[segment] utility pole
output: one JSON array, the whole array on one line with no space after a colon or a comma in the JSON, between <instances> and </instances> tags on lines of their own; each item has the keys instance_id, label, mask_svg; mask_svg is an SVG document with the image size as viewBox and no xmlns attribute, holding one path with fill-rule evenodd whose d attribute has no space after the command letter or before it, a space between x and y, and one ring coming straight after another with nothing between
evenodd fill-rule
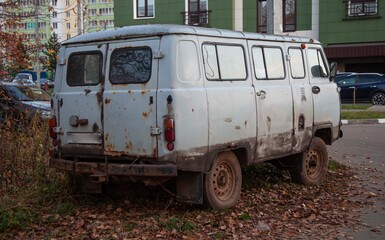
<instances>
[{"instance_id":1,"label":"utility pole","mask_svg":"<svg viewBox=\"0 0 385 240\"><path fill-rule=\"evenodd\" d=\"M40 42L39 19L39 1L41 0L34 0L36 1L35 6L35 38L36 52L35 59L36 69L37 79L35 83L36 86L40 86L40 57L39 59L40 53Z\"/></svg>"},{"instance_id":2,"label":"utility pole","mask_svg":"<svg viewBox=\"0 0 385 240\"><path fill-rule=\"evenodd\" d=\"M267 24L266 28L267 34L274 34L274 0L266 0L267 16Z\"/></svg>"},{"instance_id":3,"label":"utility pole","mask_svg":"<svg viewBox=\"0 0 385 240\"><path fill-rule=\"evenodd\" d=\"M82 2L80 1L78 1L77 12L77 21L78 31L78 35L81 35L83 33L82 30L83 23L82 18Z\"/></svg>"}]
</instances>

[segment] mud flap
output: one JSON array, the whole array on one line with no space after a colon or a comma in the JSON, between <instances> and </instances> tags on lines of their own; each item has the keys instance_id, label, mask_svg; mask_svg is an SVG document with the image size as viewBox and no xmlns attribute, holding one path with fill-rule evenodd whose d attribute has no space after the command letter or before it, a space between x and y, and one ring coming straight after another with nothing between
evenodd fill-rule
<instances>
[{"instance_id":1,"label":"mud flap","mask_svg":"<svg viewBox=\"0 0 385 240\"><path fill-rule=\"evenodd\" d=\"M189 203L198 204L203 204L203 173L199 172L192 172L178 171L177 184L177 192L178 200L181 201Z\"/></svg>"}]
</instances>

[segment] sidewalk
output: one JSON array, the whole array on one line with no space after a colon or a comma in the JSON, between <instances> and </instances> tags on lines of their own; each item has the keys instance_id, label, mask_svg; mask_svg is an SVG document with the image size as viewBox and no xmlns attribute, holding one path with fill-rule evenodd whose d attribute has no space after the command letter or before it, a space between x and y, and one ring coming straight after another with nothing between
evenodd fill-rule
<instances>
[{"instance_id":1,"label":"sidewalk","mask_svg":"<svg viewBox=\"0 0 385 240\"><path fill-rule=\"evenodd\" d=\"M385 118L381 118L383 119L351 119L347 120L345 119L341 120L342 122L342 124L381 124L385 123ZM385 112L385 105L373 105L373 106L368 108L368 109L363 110L355 109L344 109L340 111L344 112L357 112L366 111L381 112Z\"/></svg>"}]
</instances>

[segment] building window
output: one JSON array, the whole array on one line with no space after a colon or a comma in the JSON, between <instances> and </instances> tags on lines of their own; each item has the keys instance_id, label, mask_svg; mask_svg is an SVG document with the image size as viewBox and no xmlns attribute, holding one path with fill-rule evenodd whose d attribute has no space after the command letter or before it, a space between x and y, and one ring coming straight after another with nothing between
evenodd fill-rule
<instances>
[{"instance_id":1,"label":"building window","mask_svg":"<svg viewBox=\"0 0 385 240\"><path fill-rule=\"evenodd\" d=\"M70 5L69 0L66 0L66 6L69 6Z\"/></svg>"},{"instance_id":2,"label":"building window","mask_svg":"<svg viewBox=\"0 0 385 240\"><path fill-rule=\"evenodd\" d=\"M376 0L351 0L349 1L345 1L347 10L346 13L347 17L352 17L371 16L376 16L378 13L378 1Z\"/></svg>"},{"instance_id":3,"label":"building window","mask_svg":"<svg viewBox=\"0 0 385 240\"><path fill-rule=\"evenodd\" d=\"M70 23L66 23L67 30L68 29L70 29L71 28Z\"/></svg>"},{"instance_id":4,"label":"building window","mask_svg":"<svg viewBox=\"0 0 385 240\"><path fill-rule=\"evenodd\" d=\"M283 31L286 32L291 32L296 30L296 0L283 0Z\"/></svg>"},{"instance_id":5,"label":"building window","mask_svg":"<svg viewBox=\"0 0 385 240\"><path fill-rule=\"evenodd\" d=\"M52 12L52 17L55 18L57 18L57 12L55 11Z\"/></svg>"},{"instance_id":6,"label":"building window","mask_svg":"<svg viewBox=\"0 0 385 240\"><path fill-rule=\"evenodd\" d=\"M135 18L149 18L154 17L154 1L156 0L134 0L135 12Z\"/></svg>"},{"instance_id":7,"label":"building window","mask_svg":"<svg viewBox=\"0 0 385 240\"><path fill-rule=\"evenodd\" d=\"M52 3L53 6L57 6L57 0L53 0Z\"/></svg>"},{"instance_id":8,"label":"building window","mask_svg":"<svg viewBox=\"0 0 385 240\"><path fill-rule=\"evenodd\" d=\"M70 16L70 11L67 11L66 13L66 17L69 18Z\"/></svg>"},{"instance_id":9,"label":"building window","mask_svg":"<svg viewBox=\"0 0 385 240\"><path fill-rule=\"evenodd\" d=\"M58 23L54 22L53 25L53 29L57 29L58 27Z\"/></svg>"},{"instance_id":10,"label":"building window","mask_svg":"<svg viewBox=\"0 0 385 240\"><path fill-rule=\"evenodd\" d=\"M267 5L266 0L258 0L257 3L257 32L262 33L266 33L267 31Z\"/></svg>"},{"instance_id":11,"label":"building window","mask_svg":"<svg viewBox=\"0 0 385 240\"><path fill-rule=\"evenodd\" d=\"M185 20L186 24L191 25L196 25L200 26L204 25L208 25L208 15L210 11L208 9L208 0L187 0L188 11L185 15Z\"/></svg>"}]
</instances>

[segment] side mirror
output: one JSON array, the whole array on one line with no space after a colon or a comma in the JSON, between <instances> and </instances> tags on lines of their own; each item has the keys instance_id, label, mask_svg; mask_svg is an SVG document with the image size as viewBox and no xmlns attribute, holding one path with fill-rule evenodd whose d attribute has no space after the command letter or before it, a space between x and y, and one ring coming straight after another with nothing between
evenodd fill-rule
<instances>
[{"instance_id":1,"label":"side mirror","mask_svg":"<svg viewBox=\"0 0 385 240\"><path fill-rule=\"evenodd\" d=\"M332 62L330 65L330 81L333 81L334 77L335 78L337 71L337 64L336 62Z\"/></svg>"}]
</instances>

